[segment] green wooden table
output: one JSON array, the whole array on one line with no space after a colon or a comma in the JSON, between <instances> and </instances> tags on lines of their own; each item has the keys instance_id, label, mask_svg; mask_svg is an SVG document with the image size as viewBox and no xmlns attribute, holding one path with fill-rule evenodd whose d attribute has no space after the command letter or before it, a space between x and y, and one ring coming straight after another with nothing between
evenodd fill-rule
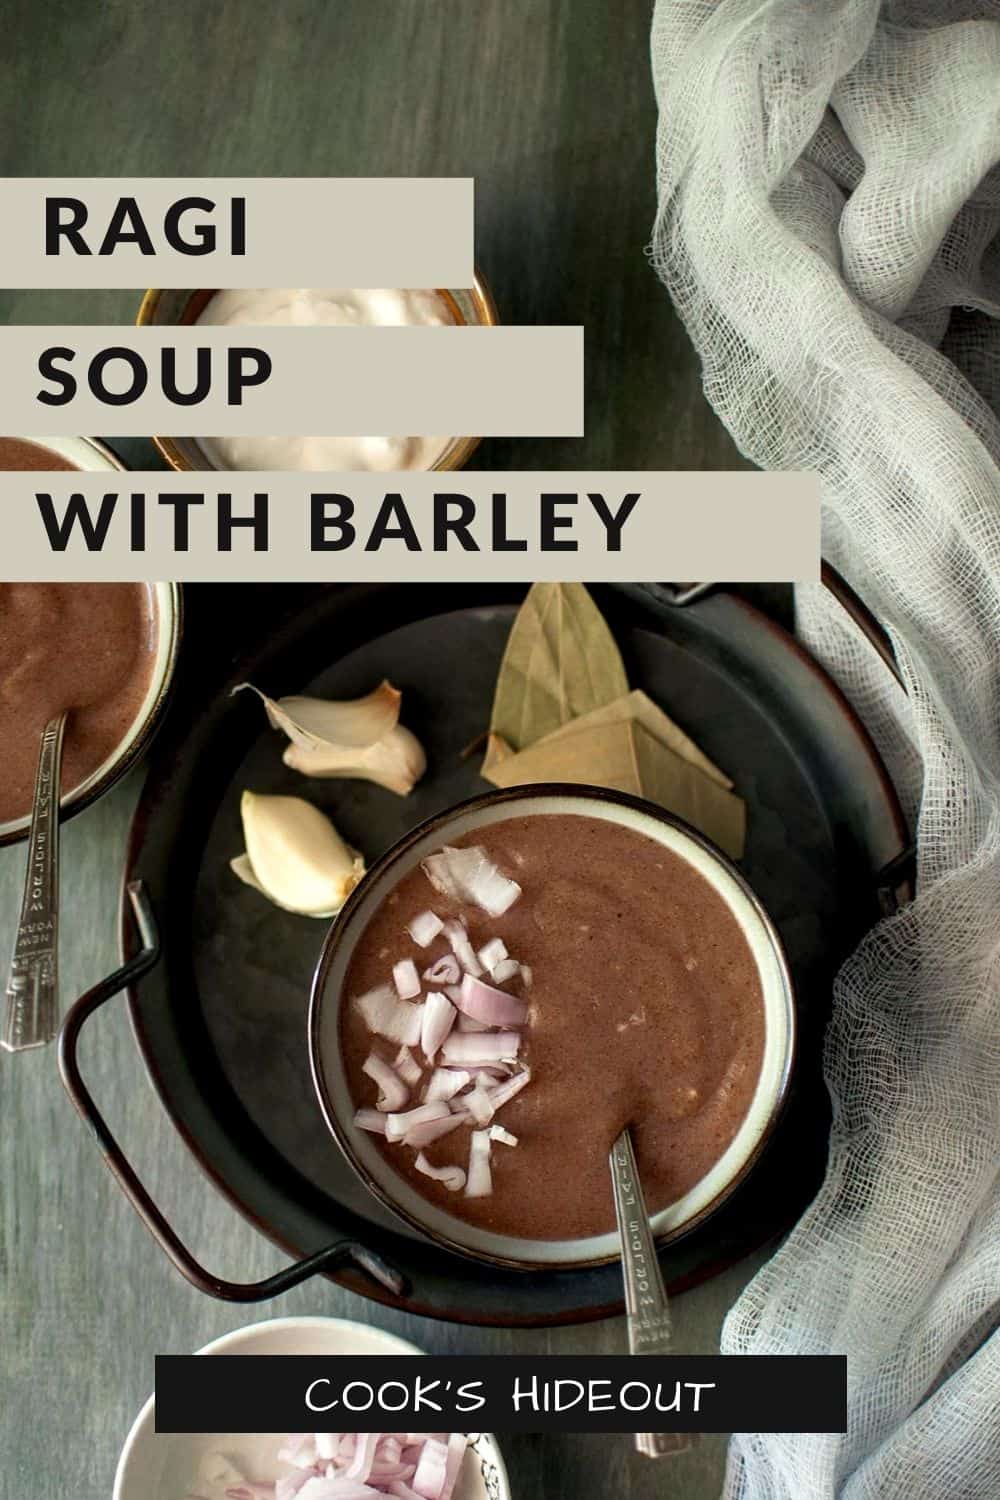
<instances>
[{"instance_id":1,"label":"green wooden table","mask_svg":"<svg viewBox=\"0 0 1000 1500\"><path fill-rule=\"evenodd\" d=\"M507 321L585 324L588 434L576 440L489 440L476 455L477 466L500 468L731 468L741 463L701 395L695 356L644 254L654 210L653 153L655 111L648 71L649 0L288 0L272 6L240 0L102 0L15 0L2 67L0 154L4 175L295 175L464 174L477 179L477 254ZM155 1352L187 1352L243 1321L282 1313L317 1312L376 1322L435 1352L612 1352L625 1347L617 1321L548 1333L480 1331L396 1316L331 1285L314 1283L251 1313L203 1300L169 1269L112 1182L60 1088L50 1051L0 1059L0 1497L21 1500L109 1497L117 1454L133 1415L151 1388ZM199 1255L224 1275L250 1280L274 1270L283 1260L205 1182L156 1102L120 1014L99 1017L85 1046L85 1066L139 1169ZM633 1454L628 1440L590 1435L505 1441L516 1500L715 1495L720 1483L724 1443L710 1438L691 1454L656 1465ZM114 965L117 889L124 838L139 782L134 777L64 829L63 990L71 998ZM137 293L0 293L0 315L13 322L131 322ZM678 1350L715 1348L722 1315L755 1266L749 1261L675 1303ZM0 960L7 952L19 900L23 848L0 855ZM154 466L150 444L118 443L130 464Z\"/></svg>"}]
</instances>

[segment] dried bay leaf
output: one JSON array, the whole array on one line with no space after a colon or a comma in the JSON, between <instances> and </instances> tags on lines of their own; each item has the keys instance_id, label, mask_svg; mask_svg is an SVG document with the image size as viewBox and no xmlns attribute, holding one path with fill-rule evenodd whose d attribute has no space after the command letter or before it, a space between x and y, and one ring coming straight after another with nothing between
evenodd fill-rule
<instances>
[{"instance_id":1,"label":"dried bay leaf","mask_svg":"<svg viewBox=\"0 0 1000 1500\"><path fill-rule=\"evenodd\" d=\"M736 859L743 853L747 812L732 783L676 723L641 690L629 690L622 660L608 627L584 587L578 584L535 584L529 592L514 623L500 669L482 775L496 786L507 787L550 781L605 787L639 796L683 818Z\"/></svg>"},{"instance_id":2,"label":"dried bay leaf","mask_svg":"<svg viewBox=\"0 0 1000 1500\"><path fill-rule=\"evenodd\" d=\"M744 849L746 816L743 801L692 762L652 735L637 718L625 718L580 729L574 724L564 732L494 762L487 777L496 786L507 787L550 781L590 785L623 791L655 803L687 821L734 858L740 858Z\"/></svg>"},{"instance_id":3,"label":"dried bay leaf","mask_svg":"<svg viewBox=\"0 0 1000 1500\"><path fill-rule=\"evenodd\" d=\"M496 734L490 733L487 738L487 746L480 774L487 779L492 779L490 773L494 766L511 757L517 753L508 742Z\"/></svg>"},{"instance_id":4,"label":"dried bay leaf","mask_svg":"<svg viewBox=\"0 0 1000 1500\"><path fill-rule=\"evenodd\" d=\"M611 703L577 719L544 737L546 743L551 743L568 734L600 725L633 720L677 755L688 761L727 790L732 790L733 781L721 771L674 721L640 689L635 689ZM491 744L487 753L487 764L493 764L502 750L494 750Z\"/></svg>"},{"instance_id":5,"label":"dried bay leaf","mask_svg":"<svg viewBox=\"0 0 1000 1500\"><path fill-rule=\"evenodd\" d=\"M609 628L582 583L534 583L513 624L499 672L489 731L517 752L574 719L609 704L628 693L628 684L622 659Z\"/></svg>"}]
</instances>

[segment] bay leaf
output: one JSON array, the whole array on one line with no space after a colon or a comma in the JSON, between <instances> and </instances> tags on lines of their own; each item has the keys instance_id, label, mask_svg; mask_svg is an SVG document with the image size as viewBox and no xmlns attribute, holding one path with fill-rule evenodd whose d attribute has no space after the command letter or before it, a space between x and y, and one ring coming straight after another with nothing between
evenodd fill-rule
<instances>
[{"instance_id":1,"label":"bay leaf","mask_svg":"<svg viewBox=\"0 0 1000 1500\"><path fill-rule=\"evenodd\" d=\"M487 736L487 744L484 759L479 773L486 779L490 779L489 774L493 767L517 753L508 742L497 734L491 733Z\"/></svg>"},{"instance_id":2,"label":"bay leaf","mask_svg":"<svg viewBox=\"0 0 1000 1500\"><path fill-rule=\"evenodd\" d=\"M736 860L742 855L745 841L746 814L743 800L649 732L636 718L629 718L577 730L576 726L493 763L486 778L496 786L507 787L550 781L605 787L639 796L687 821Z\"/></svg>"},{"instance_id":3,"label":"bay leaf","mask_svg":"<svg viewBox=\"0 0 1000 1500\"><path fill-rule=\"evenodd\" d=\"M497 681L489 730L517 752L574 719L613 702L629 692L622 658L607 624L582 583L536 583L530 588L511 629Z\"/></svg>"},{"instance_id":4,"label":"bay leaf","mask_svg":"<svg viewBox=\"0 0 1000 1500\"><path fill-rule=\"evenodd\" d=\"M638 722L649 733L677 755L694 765L725 789L732 790L733 781L711 761L700 748L671 718L640 689L634 689L623 697L578 718L544 737L545 743L556 741L562 736L600 725L632 720ZM496 759L488 750L487 761L491 763Z\"/></svg>"}]
</instances>

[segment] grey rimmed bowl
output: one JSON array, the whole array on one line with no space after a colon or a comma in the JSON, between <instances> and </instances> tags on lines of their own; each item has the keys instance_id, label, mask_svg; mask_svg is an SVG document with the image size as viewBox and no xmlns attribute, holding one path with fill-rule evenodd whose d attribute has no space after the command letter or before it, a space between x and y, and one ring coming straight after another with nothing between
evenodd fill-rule
<instances>
[{"instance_id":1,"label":"grey rimmed bowl","mask_svg":"<svg viewBox=\"0 0 1000 1500\"><path fill-rule=\"evenodd\" d=\"M617 1232L584 1238L548 1241L505 1236L471 1224L424 1198L382 1155L370 1134L353 1125L356 1102L351 1095L339 1036L345 981L355 946L372 916L402 877L443 844L507 818L571 813L608 820L651 838L688 862L721 896L743 931L759 974L765 1011L765 1043L761 1071L750 1108L733 1141L705 1177L680 1199L652 1216L653 1231L661 1244L675 1240L709 1218L751 1172L779 1118L787 1094L795 1051L795 1012L793 986L780 939L766 911L736 866L701 834L652 804L620 793L580 785L542 784L498 790L464 803L419 825L389 850L360 883L327 934L314 977L309 1012L309 1050L314 1084L327 1126L357 1175L378 1199L408 1225L449 1250L492 1264L522 1270L563 1270L607 1263L619 1257Z\"/></svg>"}]
</instances>

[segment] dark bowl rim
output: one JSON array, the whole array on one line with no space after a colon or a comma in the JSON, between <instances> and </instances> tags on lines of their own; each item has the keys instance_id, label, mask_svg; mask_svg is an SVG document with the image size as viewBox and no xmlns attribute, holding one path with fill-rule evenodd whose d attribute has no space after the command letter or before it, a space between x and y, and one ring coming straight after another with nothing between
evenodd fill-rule
<instances>
[{"instance_id":1,"label":"dark bowl rim","mask_svg":"<svg viewBox=\"0 0 1000 1500\"><path fill-rule=\"evenodd\" d=\"M785 1109L798 1050L795 986L781 939L771 916L741 870L715 843L684 820L641 797L583 783L542 782L497 789L460 802L422 821L393 844L370 868L327 929L311 982L307 1028L310 1068L317 1097L326 1125L356 1177L386 1209L426 1240L464 1258L494 1267L523 1272L581 1271L614 1263L618 1252L571 1261L543 1261L509 1257L478 1250L432 1230L394 1200L358 1158L329 1093L319 1044L320 1022L330 969L352 918L374 882L381 879L415 843L464 815L508 802L553 797L604 802L639 812L686 836L712 858L733 879L752 908L771 945L782 982L786 1031L785 1055L774 1098L758 1139L734 1176L723 1185L710 1202L675 1229L655 1236L658 1248L677 1242L709 1220L744 1182L760 1160Z\"/></svg>"}]
</instances>

